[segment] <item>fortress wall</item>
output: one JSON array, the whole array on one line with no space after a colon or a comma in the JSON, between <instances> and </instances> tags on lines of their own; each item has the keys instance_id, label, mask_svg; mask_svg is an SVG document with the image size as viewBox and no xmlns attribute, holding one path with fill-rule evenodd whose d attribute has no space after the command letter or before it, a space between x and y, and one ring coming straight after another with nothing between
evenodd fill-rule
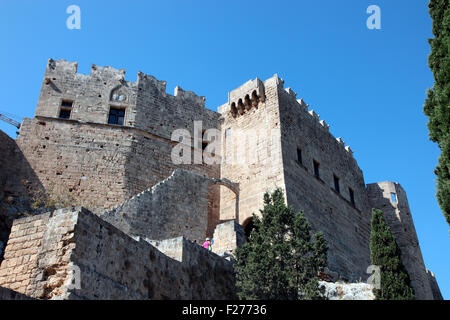
<instances>
[{"instance_id":1,"label":"fortress wall","mask_svg":"<svg viewBox=\"0 0 450 320\"><path fill-rule=\"evenodd\" d=\"M179 238L172 241L182 254L175 259L169 257L144 240L136 241L84 208L70 208L29 218L20 219L15 221L12 235L6 249L6 258L0 268L0 285L35 298L46 299L235 299L234 281L231 263L185 239Z\"/></svg>"},{"instance_id":2,"label":"fortress wall","mask_svg":"<svg viewBox=\"0 0 450 320\"><path fill-rule=\"evenodd\" d=\"M128 155L132 150L134 135L128 128L115 126L83 124L72 120L63 120L51 118L24 119L24 120L17 142L27 160L49 194L58 195L66 204L75 205L83 205L90 208L109 208L126 200L131 195L125 183L125 172Z\"/></svg>"},{"instance_id":3,"label":"fortress wall","mask_svg":"<svg viewBox=\"0 0 450 320\"><path fill-rule=\"evenodd\" d=\"M35 298L48 299L57 296L64 296L67 292L63 284L70 281L70 272L69 268L71 253L75 246L74 241L74 224L77 219L78 211L59 210L54 213L49 213L15 220L11 232L5 252L4 259L0 267L0 286L4 287Z\"/></svg>"},{"instance_id":4,"label":"fortress wall","mask_svg":"<svg viewBox=\"0 0 450 320\"><path fill-rule=\"evenodd\" d=\"M370 202L373 207L381 210L400 248L402 255L402 260L411 278L411 284L415 291L415 298L421 300L433 299L433 294L429 279L426 270L419 244L407 198L406 193L400 184L387 181L367 185ZM391 192L396 196L396 202L391 197Z\"/></svg>"},{"instance_id":5,"label":"fortress wall","mask_svg":"<svg viewBox=\"0 0 450 320\"><path fill-rule=\"evenodd\" d=\"M172 161L171 154L173 149L177 143L166 139L143 132L139 132L134 135L135 139L133 140L131 152L128 154L125 168L126 172L126 186L132 196L150 187L171 175L173 171L179 168L192 172L196 174L211 178L218 178L220 174L220 165L216 164L206 165L205 163L197 164L193 163L189 164L176 164ZM211 191L215 194L214 199L218 199L218 190L215 189ZM194 149L191 149L192 160ZM213 215L218 215L218 212Z\"/></svg>"},{"instance_id":6,"label":"fortress wall","mask_svg":"<svg viewBox=\"0 0 450 320\"><path fill-rule=\"evenodd\" d=\"M232 116L229 103L219 108L224 120L221 126L222 142L222 155L221 176L239 184L239 203L238 220L241 225L254 213L258 214L263 205L263 196L266 191L272 191L277 187L284 188L284 178L282 173L280 133L279 129L280 123L278 108L277 89L279 78L275 76L262 84L259 80L251 81L239 88L229 93L229 96L237 101L244 100L246 95L252 95L253 90L260 92L259 103L240 115ZM235 212L235 195L228 190L221 188L221 219L233 219Z\"/></svg>"},{"instance_id":7,"label":"fortress wall","mask_svg":"<svg viewBox=\"0 0 450 320\"><path fill-rule=\"evenodd\" d=\"M175 165L171 159L171 153L175 143L159 137L125 126L114 126L101 124L83 123L72 120L39 117L32 119L25 119L18 140L18 145L32 168L48 193L58 195L65 203L73 205L82 205L92 209L109 208L117 205L168 177L177 168L182 168L209 177L219 177L219 165L191 164ZM213 205L219 201L218 188L211 190L209 195L214 199L209 208L211 217L218 217L218 208Z\"/></svg>"},{"instance_id":8,"label":"fortress wall","mask_svg":"<svg viewBox=\"0 0 450 320\"><path fill-rule=\"evenodd\" d=\"M133 126L135 122L137 86L135 82L129 82L124 80L125 70L120 70L110 67L103 67L92 65L90 75L86 75L77 73L77 62L70 62L63 60L56 60L49 59L46 69L44 78L36 111L36 116L59 117L60 108L62 100L69 100L74 102L71 114L71 119L76 120L80 120L88 122L107 123L110 105L126 108L126 118L124 122L125 125ZM124 101L113 100L112 95L117 92L126 97Z\"/></svg>"},{"instance_id":9,"label":"fortress wall","mask_svg":"<svg viewBox=\"0 0 450 320\"><path fill-rule=\"evenodd\" d=\"M78 62L69 62L65 60L56 60L49 59L46 69L35 116L59 117L62 100L74 101L70 119L86 122L108 123L109 110L111 106L125 109L125 116L124 125L134 127L160 136L170 140L173 130L178 129L188 129L193 139L193 129L194 121L203 121L203 129L219 128L219 114L211 110L205 108L205 98L201 97L190 91L185 91L176 86L174 95L166 94L166 82L140 72L138 74L136 82L124 81L125 70L92 65L90 74L86 75L77 73Z\"/></svg>"},{"instance_id":10,"label":"fortress wall","mask_svg":"<svg viewBox=\"0 0 450 320\"><path fill-rule=\"evenodd\" d=\"M219 164L187 164L175 165L171 158L172 149L179 142L171 141L172 132L176 129L190 130L183 136L190 136L192 140L182 140L193 147L194 129L194 121L201 121L204 129L219 128L219 114L205 108L204 98L177 87L174 96L166 93L166 82L139 72L136 82L124 81L125 70L93 65L89 75L77 74L77 62L50 59L47 65L35 117L40 119L26 120L22 127L19 142L27 158L48 191L64 193L64 198L73 199L67 203L85 206L91 208L110 208L166 178L178 167L209 177L220 177ZM208 231L211 235L219 219L219 186L210 187L208 195L209 199ZM107 124L110 106L125 108L125 120L123 126ZM74 101L70 119L58 119L62 100ZM199 147L202 133L198 128L199 134ZM122 100L113 97L124 96Z\"/></svg>"},{"instance_id":11,"label":"fortress wall","mask_svg":"<svg viewBox=\"0 0 450 320\"><path fill-rule=\"evenodd\" d=\"M34 186L35 188L40 187L40 183L29 164L26 160L22 152L17 145L16 141L0 130L0 201L9 197L17 198L26 196L29 189Z\"/></svg>"},{"instance_id":12,"label":"fortress wall","mask_svg":"<svg viewBox=\"0 0 450 320\"><path fill-rule=\"evenodd\" d=\"M209 109L205 108L205 98L198 96L194 93L189 91L185 91L178 87L175 90L174 95L167 94L166 89L165 82L160 81L149 75L139 73L137 82L138 90L136 110L139 116L136 119L136 127L165 138L170 139L174 130L179 129L187 129L192 139L194 138L194 121L201 121L201 125L203 130L219 128L219 114ZM198 136L202 136L201 128L199 129Z\"/></svg>"},{"instance_id":13,"label":"fortress wall","mask_svg":"<svg viewBox=\"0 0 450 320\"><path fill-rule=\"evenodd\" d=\"M159 240L183 236L188 239L202 243L205 239L208 226L208 186L210 181L202 176L194 174L188 171L177 169L167 179L136 195L124 203L100 215L103 219L129 235L155 240Z\"/></svg>"},{"instance_id":14,"label":"fortress wall","mask_svg":"<svg viewBox=\"0 0 450 320\"><path fill-rule=\"evenodd\" d=\"M29 206L31 200L32 190L42 190L42 186L38 178L34 173L28 162L17 145L16 141L0 130L0 263L3 255L3 249L6 244L9 235L13 220L19 216L21 208L25 208Z\"/></svg>"},{"instance_id":15,"label":"fortress wall","mask_svg":"<svg viewBox=\"0 0 450 320\"><path fill-rule=\"evenodd\" d=\"M430 284L430 285L432 292L434 301L435 300L443 300L443 296L442 295L436 279L434 273L429 270L426 270Z\"/></svg>"},{"instance_id":16,"label":"fortress wall","mask_svg":"<svg viewBox=\"0 0 450 320\"><path fill-rule=\"evenodd\" d=\"M229 221L218 224L215 230L213 238L214 239L214 243L212 247L213 252L220 254L225 252L230 254L234 253L235 249L244 245L246 241L246 237L245 233L244 228L240 225L234 220Z\"/></svg>"},{"instance_id":17,"label":"fortress wall","mask_svg":"<svg viewBox=\"0 0 450 320\"><path fill-rule=\"evenodd\" d=\"M280 88L278 95L280 112L282 157L288 205L293 207L296 211L302 210L315 231L323 232L330 248L328 256L330 269L339 273L341 277L351 280L367 279L366 269L370 264L369 242L370 230L370 213L363 175L354 158L351 151L344 148L344 144L331 135L327 124L319 121L317 114L307 111L307 105L301 100L297 102L295 93L289 89L284 90ZM313 161L319 162L319 179L315 175ZM333 174L339 178L339 193L335 189ZM351 201L349 188L353 188L355 205ZM297 148L301 149L302 163L298 161Z\"/></svg>"}]
</instances>

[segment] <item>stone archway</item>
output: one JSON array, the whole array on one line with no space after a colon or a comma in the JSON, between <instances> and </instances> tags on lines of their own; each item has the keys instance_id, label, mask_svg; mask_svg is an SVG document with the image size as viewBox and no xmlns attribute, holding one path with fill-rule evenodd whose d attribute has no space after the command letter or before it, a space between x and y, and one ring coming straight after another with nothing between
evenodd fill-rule
<instances>
[{"instance_id":1,"label":"stone archway","mask_svg":"<svg viewBox=\"0 0 450 320\"><path fill-rule=\"evenodd\" d=\"M226 190L220 190L220 220L229 220L234 219L239 224L239 183L234 183L227 179L219 179L215 178L211 180L213 184L225 187ZM230 208L228 216L223 216L223 208ZM231 217L230 212L234 212Z\"/></svg>"},{"instance_id":2,"label":"stone archway","mask_svg":"<svg viewBox=\"0 0 450 320\"><path fill-rule=\"evenodd\" d=\"M253 221L253 217L249 217L243 222L243 226L244 228L245 234L247 241L251 233L255 228Z\"/></svg>"},{"instance_id":3,"label":"stone archway","mask_svg":"<svg viewBox=\"0 0 450 320\"><path fill-rule=\"evenodd\" d=\"M209 178L208 180L209 184L208 189L208 223L207 236L211 237L217 225L225 221L234 220L239 223L239 184L231 182L227 179ZM226 207L224 214L224 206Z\"/></svg>"}]
</instances>

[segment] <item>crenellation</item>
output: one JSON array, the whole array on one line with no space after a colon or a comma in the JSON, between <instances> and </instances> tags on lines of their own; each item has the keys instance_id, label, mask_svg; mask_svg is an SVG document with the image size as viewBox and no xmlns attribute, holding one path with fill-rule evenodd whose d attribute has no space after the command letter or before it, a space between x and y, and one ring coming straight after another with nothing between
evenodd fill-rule
<instances>
[{"instance_id":1,"label":"crenellation","mask_svg":"<svg viewBox=\"0 0 450 320\"><path fill-rule=\"evenodd\" d=\"M94 64L92 64L91 68L90 75L92 78L96 78L96 80L111 81L115 81L124 82L125 75L126 71L125 69L117 69L113 67L109 66L98 66Z\"/></svg>"},{"instance_id":2,"label":"crenellation","mask_svg":"<svg viewBox=\"0 0 450 320\"><path fill-rule=\"evenodd\" d=\"M139 89L139 91L149 91L154 92L161 95L162 96L166 96L166 88L167 82L162 80L159 80L154 77L150 75L145 74L140 71L138 71L137 81L137 85Z\"/></svg>"},{"instance_id":3,"label":"crenellation","mask_svg":"<svg viewBox=\"0 0 450 320\"><path fill-rule=\"evenodd\" d=\"M190 91L186 91L181 88L182 87L176 86L174 92L174 96L182 100L192 101L191 102L195 105L199 105L197 106L205 108L205 102L206 100L204 96L197 96L194 92Z\"/></svg>"},{"instance_id":4,"label":"crenellation","mask_svg":"<svg viewBox=\"0 0 450 320\"><path fill-rule=\"evenodd\" d=\"M48 73L59 72L64 73L73 74L77 73L78 66L78 62L70 62L66 60L63 59L59 60L54 60L50 58L48 61L46 70L46 74Z\"/></svg>"},{"instance_id":5,"label":"crenellation","mask_svg":"<svg viewBox=\"0 0 450 320\"><path fill-rule=\"evenodd\" d=\"M297 95L296 91L295 93L290 87L285 89L284 89L289 95L296 99Z\"/></svg>"}]
</instances>

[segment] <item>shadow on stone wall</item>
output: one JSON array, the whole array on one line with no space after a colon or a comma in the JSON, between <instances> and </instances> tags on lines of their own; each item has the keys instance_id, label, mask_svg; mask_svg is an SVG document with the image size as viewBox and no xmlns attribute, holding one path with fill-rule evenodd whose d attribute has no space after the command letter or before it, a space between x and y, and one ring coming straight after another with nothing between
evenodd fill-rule
<instances>
[{"instance_id":1,"label":"shadow on stone wall","mask_svg":"<svg viewBox=\"0 0 450 320\"><path fill-rule=\"evenodd\" d=\"M37 200L36 195L45 194L44 188L22 152L17 145L15 140L0 130L0 226L0 263L3 258L3 251L9 236L13 220L19 217L25 216L29 214L36 214L37 208L33 209L33 202Z\"/></svg>"}]
</instances>

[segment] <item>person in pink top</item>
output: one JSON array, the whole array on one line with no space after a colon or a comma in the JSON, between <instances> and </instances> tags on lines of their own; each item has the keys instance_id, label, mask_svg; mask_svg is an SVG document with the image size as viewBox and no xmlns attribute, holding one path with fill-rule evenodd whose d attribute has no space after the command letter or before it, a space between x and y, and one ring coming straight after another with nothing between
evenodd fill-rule
<instances>
[{"instance_id":1,"label":"person in pink top","mask_svg":"<svg viewBox=\"0 0 450 320\"><path fill-rule=\"evenodd\" d=\"M206 240L203 244L203 247L208 250L211 251L212 249L210 238L206 238Z\"/></svg>"}]
</instances>

